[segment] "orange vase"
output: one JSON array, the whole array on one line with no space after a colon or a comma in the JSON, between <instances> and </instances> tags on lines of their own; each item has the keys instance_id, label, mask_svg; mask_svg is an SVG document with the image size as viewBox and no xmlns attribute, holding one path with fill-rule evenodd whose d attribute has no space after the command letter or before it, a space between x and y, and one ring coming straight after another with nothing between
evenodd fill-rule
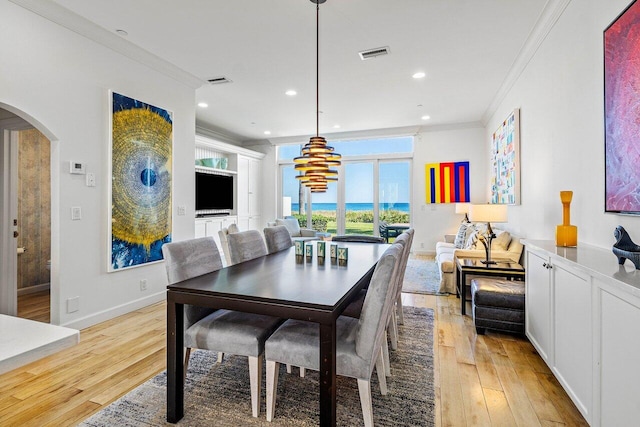
<instances>
[{"instance_id":1,"label":"orange vase","mask_svg":"<svg viewBox=\"0 0 640 427\"><path fill-rule=\"evenodd\" d=\"M570 224L570 205L573 193L572 191L560 191L560 197L563 207L563 224L556 227L556 245L562 247L573 247L577 246L577 227Z\"/></svg>"}]
</instances>

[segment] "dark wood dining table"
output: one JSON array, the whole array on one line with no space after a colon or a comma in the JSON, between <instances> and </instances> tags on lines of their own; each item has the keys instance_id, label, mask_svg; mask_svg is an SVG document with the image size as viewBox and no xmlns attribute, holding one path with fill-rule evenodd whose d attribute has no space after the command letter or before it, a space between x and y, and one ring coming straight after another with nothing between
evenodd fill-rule
<instances>
[{"instance_id":1,"label":"dark wood dining table","mask_svg":"<svg viewBox=\"0 0 640 427\"><path fill-rule=\"evenodd\" d=\"M336 426L336 320L348 304L369 281L376 264L389 245L365 243L341 243L337 246L348 248L348 259L345 265L327 257L323 261L318 259L316 242L308 242L316 246L312 259L296 257L294 246L289 249L242 263L230 266L217 271L168 286L167 301L167 420L172 423L179 421L184 415L184 401L183 352L184 304L241 311L316 322L320 325L320 404L319 409L321 426Z\"/></svg>"}]
</instances>

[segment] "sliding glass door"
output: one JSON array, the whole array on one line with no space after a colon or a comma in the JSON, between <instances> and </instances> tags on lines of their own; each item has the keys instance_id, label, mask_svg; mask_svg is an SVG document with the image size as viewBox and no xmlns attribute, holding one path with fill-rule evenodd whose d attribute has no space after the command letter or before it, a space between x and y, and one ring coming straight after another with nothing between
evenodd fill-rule
<instances>
[{"instance_id":1,"label":"sliding glass door","mask_svg":"<svg viewBox=\"0 0 640 427\"><path fill-rule=\"evenodd\" d=\"M385 139L336 142L331 144L343 155L342 165L338 167L338 182L329 184L327 193L310 193L308 189L300 186L291 160L300 154L300 145L279 147L281 190L280 212L284 215L290 214L298 217L301 224L309 226L318 231L335 234L352 234L379 235L379 227L381 220L391 224L410 224L411 176L411 163L413 140L410 136Z\"/></svg>"},{"instance_id":2,"label":"sliding glass door","mask_svg":"<svg viewBox=\"0 0 640 427\"><path fill-rule=\"evenodd\" d=\"M345 214L339 216L340 222L344 230L344 234L357 234L374 235L374 188L375 184L374 173L374 162L361 162L357 163L346 163L344 166L344 173L341 187L344 187L344 202L338 211Z\"/></svg>"}]
</instances>

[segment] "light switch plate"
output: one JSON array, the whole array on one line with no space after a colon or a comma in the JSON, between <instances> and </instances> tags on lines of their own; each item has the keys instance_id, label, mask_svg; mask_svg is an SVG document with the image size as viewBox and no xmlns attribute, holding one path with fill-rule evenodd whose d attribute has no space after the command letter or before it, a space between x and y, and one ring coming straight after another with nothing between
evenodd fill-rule
<instances>
[{"instance_id":1,"label":"light switch plate","mask_svg":"<svg viewBox=\"0 0 640 427\"><path fill-rule=\"evenodd\" d=\"M178 216L185 216L186 214L186 206L178 206Z\"/></svg>"},{"instance_id":2,"label":"light switch plate","mask_svg":"<svg viewBox=\"0 0 640 427\"><path fill-rule=\"evenodd\" d=\"M96 181L95 174L93 173L87 173L86 176L86 186L91 187L95 187L96 185Z\"/></svg>"},{"instance_id":3,"label":"light switch plate","mask_svg":"<svg viewBox=\"0 0 640 427\"><path fill-rule=\"evenodd\" d=\"M71 210L71 219L74 220L81 220L82 218L82 214L81 207L72 207Z\"/></svg>"}]
</instances>

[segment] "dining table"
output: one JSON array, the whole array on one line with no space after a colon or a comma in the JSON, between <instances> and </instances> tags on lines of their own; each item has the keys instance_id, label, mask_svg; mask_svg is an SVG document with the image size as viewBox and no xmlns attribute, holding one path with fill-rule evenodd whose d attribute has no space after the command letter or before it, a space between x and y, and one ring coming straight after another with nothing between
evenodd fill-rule
<instances>
[{"instance_id":1,"label":"dining table","mask_svg":"<svg viewBox=\"0 0 640 427\"><path fill-rule=\"evenodd\" d=\"M336 320L359 291L368 285L378 260L390 245L381 244L341 242L338 247L347 249L347 262L328 257L318 258L315 249L311 257L295 255L295 247L223 268L217 271L169 285L167 292L167 422L176 423L184 416L184 376L183 372L184 318L184 304L240 311L308 321L318 323L320 331L319 342L320 356L319 371L319 426L336 426ZM318 242L308 242L313 246Z\"/></svg>"}]
</instances>

